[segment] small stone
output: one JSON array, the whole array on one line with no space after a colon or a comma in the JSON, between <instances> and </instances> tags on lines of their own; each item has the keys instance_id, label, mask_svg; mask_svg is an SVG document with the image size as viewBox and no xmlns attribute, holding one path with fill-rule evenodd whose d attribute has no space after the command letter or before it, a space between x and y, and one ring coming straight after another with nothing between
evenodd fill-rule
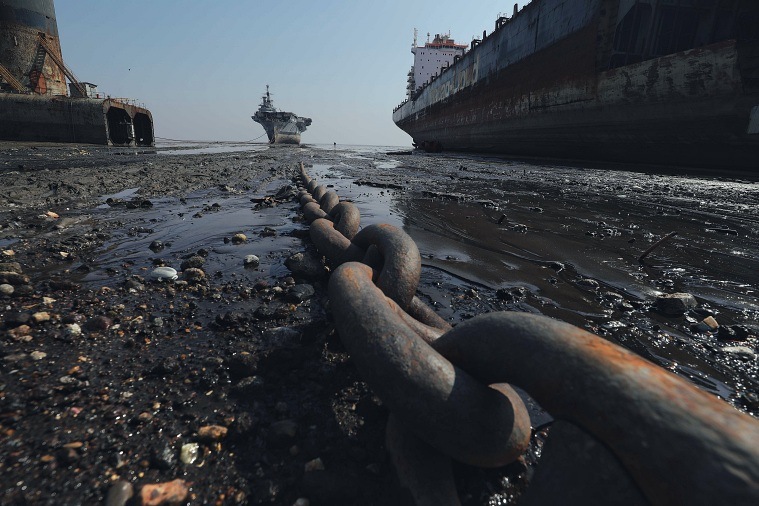
<instances>
[{"instance_id":1,"label":"small stone","mask_svg":"<svg viewBox=\"0 0 759 506\"><path fill-rule=\"evenodd\" d=\"M232 393L240 397L254 396L263 392L264 388L264 383L263 379L257 376L245 377L232 387Z\"/></svg>"},{"instance_id":2,"label":"small stone","mask_svg":"<svg viewBox=\"0 0 759 506\"><path fill-rule=\"evenodd\" d=\"M195 255L185 260L181 263L180 270L184 271L191 268L201 268L205 262L205 258L201 256Z\"/></svg>"},{"instance_id":3,"label":"small stone","mask_svg":"<svg viewBox=\"0 0 759 506\"><path fill-rule=\"evenodd\" d=\"M31 318L34 322L38 324L40 323L49 321L51 317L49 313L45 312L38 312L33 314Z\"/></svg>"},{"instance_id":4,"label":"small stone","mask_svg":"<svg viewBox=\"0 0 759 506\"><path fill-rule=\"evenodd\" d=\"M198 268L188 268L185 270L183 270L183 278L188 281L197 282L201 282L206 279L206 275L204 271Z\"/></svg>"},{"instance_id":5,"label":"small stone","mask_svg":"<svg viewBox=\"0 0 759 506\"><path fill-rule=\"evenodd\" d=\"M141 490L140 495L142 506L180 505L184 503L189 493L189 488L186 482L180 479L177 479L170 482L144 485Z\"/></svg>"},{"instance_id":6,"label":"small stone","mask_svg":"<svg viewBox=\"0 0 759 506\"><path fill-rule=\"evenodd\" d=\"M17 262L0 262L0 272L11 272L19 274L23 273L21 265Z\"/></svg>"},{"instance_id":7,"label":"small stone","mask_svg":"<svg viewBox=\"0 0 759 506\"><path fill-rule=\"evenodd\" d=\"M149 249L154 252L157 252L163 250L165 246L164 246L163 242L158 240L153 240L149 246Z\"/></svg>"},{"instance_id":8,"label":"small stone","mask_svg":"<svg viewBox=\"0 0 759 506\"><path fill-rule=\"evenodd\" d=\"M15 287L16 286L28 284L30 280L28 276L14 272L7 271L5 272L0 272L0 284L9 284Z\"/></svg>"},{"instance_id":9,"label":"small stone","mask_svg":"<svg viewBox=\"0 0 759 506\"><path fill-rule=\"evenodd\" d=\"M305 301L309 299L313 296L315 292L313 286L308 284L299 284L291 287L287 292L286 299L292 302L299 303Z\"/></svg>"},{"instance_id":10,"label":"small stone","mask_svg":"<svg viewBox=\"0 0 759 506\"><path fill-rule=\"evenodd\" d=\"M324 464L320 458L317 458L310 461L306 462L305 467L305 472L321 471L325 470Z\"/></svg>"},{"instance_id":11,"label":"small stone","mask_svg":"<svg viewBox=\"0 0 759 506\"><path fill-rule=\"evenodd\" d=\"M27 325L21 325L8 331L8 335L14 339L19 340L25 336L30 336L31 328Z\"/></svg>"},{"instance_id":12,"label":"small stone","mask_svg":"<svg viewBox=\"0 0 759 506\"><path fill-rule=\"evenodd\" d=\"M43 359L46 358L47 354L43 352L39 351L35 351L31 352L30 356L33 360L38 361Z\"/></svg>"},{"instance_id":13,"label":"small stone","mask_svg":"<svg viewBox=\"0 0 759 506\"><path fill-rule=\"evenodd\" d=\"M236 379L252 376L257 372L259 359L258 355L255 355L248 352L240 352L234 354L228 359L227 364L230 376Z\"/></svg>"},{"instance_id":14,"label":"small stone","mask_svg":"<svg viewBox=\"0 0 759 506\"><path fill-rule=\"evenodd\" d=\"M95 316L87 321L85 324L85 328L90 331L101 332L107 331L113 324L113 320L105 316Z\"/></svg>"},{"instance_id":15,"label":"small stone","mask_svg":"<svg viewBox=\"0 0 759 506\"><path fill-rule=\"evenodd\" d=\"M176 270L170 267L164 267L158 267L151 272L151 278L160 281L176 280L178 278L178 274Z\"/></svg>"},{"instance_id":16,"label":"small stone","mask_svg":"<svg viewBox=\"0 0 759 506\"><path fill-rule=\"evenodd\" d=\"M24 353L20 353L16 354L6 355L3 359L6 363L13 364L20 362L28 358L28 355Z\"/></svg>"},{"instance_id":17,"label":"small stone","mask_svg":"<svg viewBox=\"0 0 759 506\"><path fill-rule=\"evenodd\" d=\"M262 337L266 346L273 348L292 347L296 347L300 345L302 336L302 333L296 329L291 327L274 327L263 332Z\"/></svg>"},{"instance_id":18,"label":"small stone","mask_svg":"<svg viewBox=\"0 0 759 506\"><path fill-rule=\"evenodd\" d=\"M674 293L672 294L664 294L657 297L655 304L657 310L667 315L674 316L679 316L691 309L696 307L697 305L696 299L690 293Z\"/></svg>"},{"instance_id":19,"label":"small stone","mask_svg":"<svg viewBox=\"0 0 759 506\"><path fill-rule=\"evenodd\" d=\"M293 504L293 506L310 506L310 499L300 497Z\"/></svg>"},{"instance_id":20,"label":"small stone","mask_svg":"<svg viewBox=\"0 0 759 506\"><path fill-rule=\"evenodd\" d=\"M697 326L698 331L703 332L712 332L718 330L719 326L718 322L712 316L708 316L701 321Z\"/></svg>"},{"instance_id":21,"label":"small stone","mask_svg":"<svg viewBox=\"0 0 759 506\"><path fill-rule=\"evenodd\" d=\"M250 268L255 268L259 267L260 263L260 260L258 256L254 255L247 255L244 259L243 263L245 267Z\"/></svg>"},{"instance_id":22,"label":"small stone","mask_svg":"<svg viewBox=\"0 0 759 506\"><path fill-rule=\"evenodd\" d=\"M201 427L198 431L198 436L200 440L208 442L214 442L219 441L226 437L228 430L226 427L215 425Z\"/></svg>"},{"instance_id":23,"label":"small stone","mask_svg":"<svg viewBox=\"0 0 759 506\"><path fill-rule=\"evenodd\" d=\"M289 257L285 260L285 264L296 277L302 277L308 279L315 279L323 275L325 271L324 267L320 259L315 257L313 254L307 254L300 252Z\"/></svg>"},{"instance_id":24,"label":"small stone","mask_svg":"<svg viewBox=\"0 0 759 506\"><path fill-rule=\"evenodd\" d=\"M134 490L132 484L124 480L118 480L110 487L105 500L105 506L125 506L134 494Z\"/></svg>"},{"instance_id":25,"label":"small stone","mask_svg":"<svg viewBox=\"0 0 759 506\"><path fill-rule=\"evenodd\" d=\"M0 285L0 295L6 296L10 296L14 293L14 289L13 285L5 283L1 284Z\"/></svg>"},{"instance_id":26,"label":"small stone","mask_svg":"<svg viewBox=\"0 0 759 506\"><path fill-rule=\"evenodd\" d=\"M244 234L240 233L233 235L231 239L232 244L241 244L246 242L248 237Z\"/></svg>"},{"instance_id":27,"label":"small stone","mask_svg":"<svg viewBox=\"0 0 759 506\"><path fill-rule=\"evenodd\" d=\"M65 326L66 332L68 335L73 336L78 336L82 334L82 330L79 324L75 323L71 323L73 324L68 324Z\"/></svg>"},{"instance_id":28,"label":"small stone","mask_svg":"<svg viewBox=\"0 0 759 506\"><path fill-rule=\"evenodd\" d=\"M187 465L191 465L196 462L198 457L199 451L199 447L198 443L189 443L182 445L180 452L180 460L183 464Z\"/></svg>"},{"instance_id":29,"label":"small stone","mask_svg":"<svg viewBox=\"0 0 759 506\"><path fill-rule=\"evenodd\" d=\"M739 358L749 360L757 358L757 353L750 348L746 346L725 346L727 347L720 348L719 351L733 355L735 355Z\"/></svg>"}]
</instances>

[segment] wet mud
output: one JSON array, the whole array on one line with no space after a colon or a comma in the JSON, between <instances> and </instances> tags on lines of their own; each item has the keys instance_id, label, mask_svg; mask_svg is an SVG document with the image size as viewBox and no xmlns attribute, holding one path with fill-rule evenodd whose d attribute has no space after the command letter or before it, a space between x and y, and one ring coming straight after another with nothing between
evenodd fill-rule
<instances>
[{"instance_id":1,"label":"wet mud","mask_svg":"<svg viewBox=\"0 0 759 506\"><path fill-rule=\"evenodd\" d=\"M326 292L327 271L310 275L287 268L286 259L297 253L315 254L292 192L298 162L305 162L310 174L359 206L363 224L390 223L403 228L416 241L424 261L419 295L452 325L489 311L511 310L540 313L578 325L634 351L756 417L759 413L757 348L759 331L759 186L756 181L724 176L662 172L640 167L576 167L484 157L412 153L391 148L334 149L225 145L168 146L151 151L111 150L88 146L1 144L0 153L0 255L13 291L1 295L0 496L9 504L94 504L129 486L137 497L147 485L182 480L188 487L186 501L195 504L293 504L300 498L315 504L400 504L409 498L397 486L384 447L385 408L361 380L333 329ZM533 404L530 412L536 432L530 452L507 469L481 471L459 466L455 473L464 505L512 504L529 481L550 417ZM674 315L657 311L657 295L679 292L692 293L698 306ZM177 281L156 281L151 274L158 265L177 269ZM711 316L719 327L704 326L703 320ZM199 455L193 462L186 454L194 447Z\"/></svg>"}]
</instances>

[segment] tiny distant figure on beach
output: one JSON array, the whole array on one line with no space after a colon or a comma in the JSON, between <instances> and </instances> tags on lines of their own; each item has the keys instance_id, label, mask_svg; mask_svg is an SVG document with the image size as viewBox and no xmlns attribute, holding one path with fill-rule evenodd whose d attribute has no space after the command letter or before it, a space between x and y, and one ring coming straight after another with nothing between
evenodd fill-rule
<instances>
[{"instance_id":1,"label":"tiny distant figure on beach","mask_svg":"<svg viewBox=\"0 0 759 506\"><path fill-rule=\"evenodd\" d=\"M336 142L333 142L333 148L337 149L336 148Z\"/></svg>"}]
</instances>

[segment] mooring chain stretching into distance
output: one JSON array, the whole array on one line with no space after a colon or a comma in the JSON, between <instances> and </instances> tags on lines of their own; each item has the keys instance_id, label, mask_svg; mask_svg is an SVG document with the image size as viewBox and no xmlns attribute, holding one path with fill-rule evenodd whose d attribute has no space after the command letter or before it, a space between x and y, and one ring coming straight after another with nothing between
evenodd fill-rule
<instances>
[{"instance_id":1,"label":"mooring chain stretching into distance","mask_svg":"<svg viewBox=\"0 0 759 506\"><path fill-rule=\"evenodd\" d=\"M358 208L309 176L301 162L298 197L314 244L333 270L328 291L337 331L364 379L390 411L385 444L402 485L409 489L417 505L460 505L453 479L450 458L478 467L499 467L514 461L528 448L531 430L527 408L509 382L523 389L555 418L536 473L521 503L550 505L560 497L575 502L606 501L625 504L759 504L759 421L677 376L623 348L572 325L543 316L514 312L500 312L477 316L453 328L415 295L421 272L421 258L415 242L401 229L385 224L361 227ZM572 467L588 481L555 491L540 485L561 483L561 475Z\"/></svg>"}]
</instances>

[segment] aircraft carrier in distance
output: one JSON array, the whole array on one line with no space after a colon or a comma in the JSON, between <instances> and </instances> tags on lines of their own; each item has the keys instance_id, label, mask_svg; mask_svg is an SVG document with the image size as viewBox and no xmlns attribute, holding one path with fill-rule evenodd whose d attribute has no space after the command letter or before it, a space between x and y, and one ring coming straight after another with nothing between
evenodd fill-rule
<instances>
[{"instance_id":1,"label":"aircraft carrier in distance","mask_svg":"<svg viewBox=\"0 0 759 506\"><path fill-rule=\"evenodd\" d=\"M268 137L270 144L300 144L301 139L301 135L312 122L311 118L300 117L293 113L289 112L279 111L274 108L269 89L267 84L266 92L263 96L259 108L251 118L262 125Z\"/></svg>"},{"instance_id":2,"label":"aircraft carrier in distance","mask_svg":"<svg viewBox=\"0 0 759 506\"><path fill-rule=\"evenodd\" d=\"M413 44L414 65L408 75L407 99L393 111L393 121L413 138L414 145L425 149L507 154L528 157L611 161L700 167L758 172L759 166L759 2L750 0L534 0L520 10L515 6L512 17L499 17L491 34L485 31L468 45L455 44L449 35L438 35L423 45Z\"/></svg>"}]
</instances>

